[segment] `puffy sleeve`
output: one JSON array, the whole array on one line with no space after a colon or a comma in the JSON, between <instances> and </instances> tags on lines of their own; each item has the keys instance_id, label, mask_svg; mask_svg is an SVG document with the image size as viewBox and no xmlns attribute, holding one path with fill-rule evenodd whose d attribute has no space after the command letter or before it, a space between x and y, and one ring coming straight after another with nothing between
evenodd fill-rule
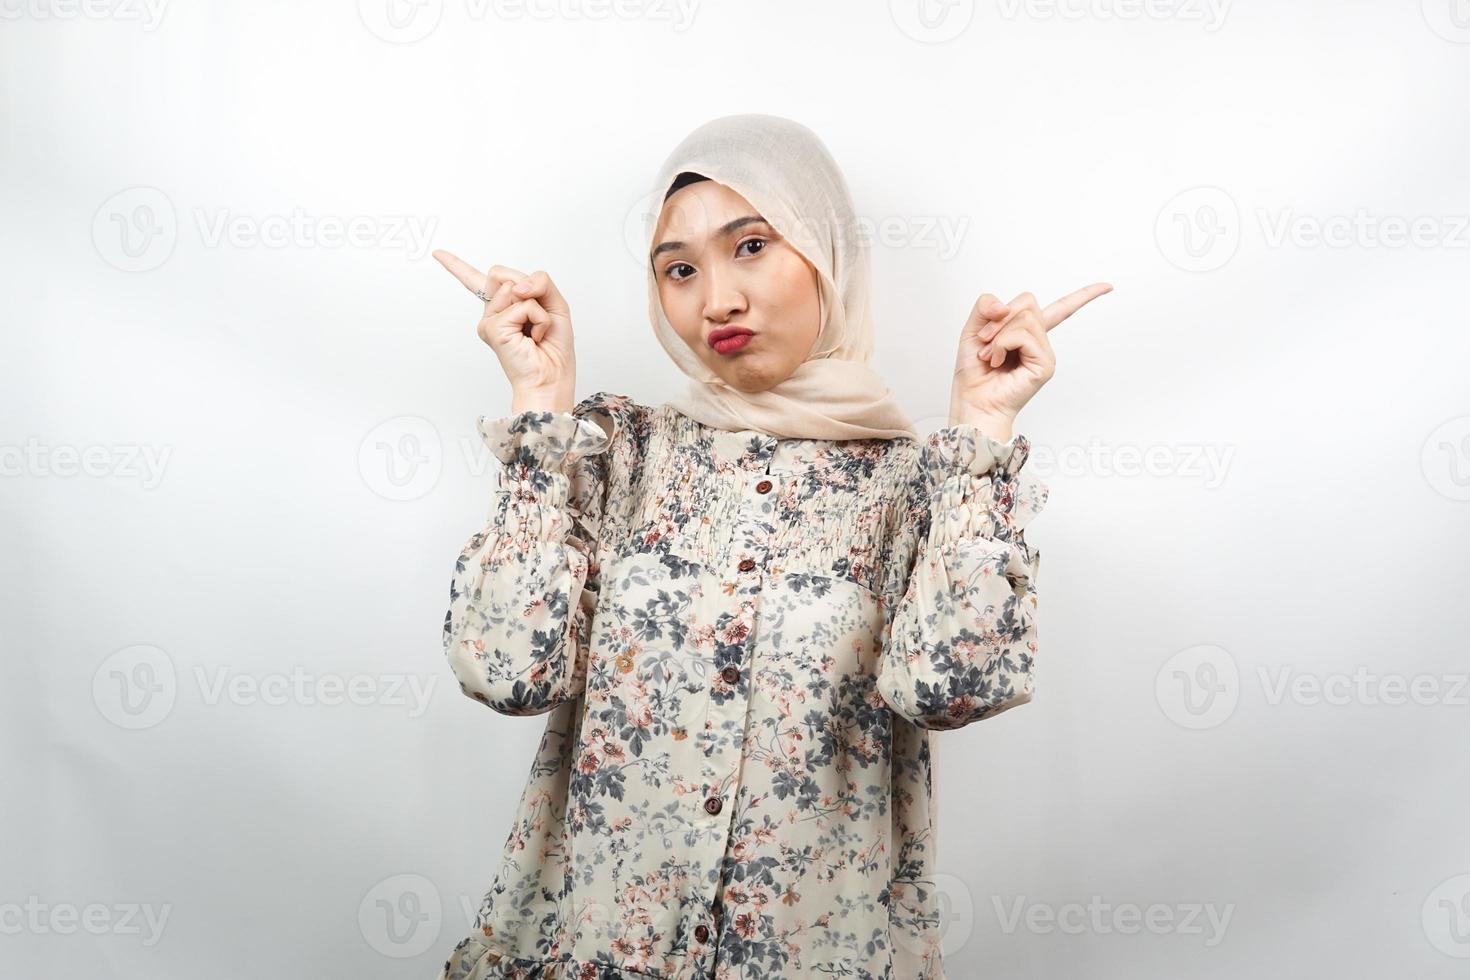
<instances>
[{"instance_id":1,"label":"puffy sleeve","mask_svg":"<svg viewBox=\"0 0 1470 980\"><path fill-rule=\"evenodd\" d=\"M1024 467L1031 447L1023 434L1002 444L968 423L939 429L921 444L903 518L904 533L913 539L906 573L899 579L876 680L880 696L895 713L920 727L953 730L1030 701L1034 687L1034 659L1037 652L1037 577L1041 554L1026 543L1023 528L1044 506L1050 490Z\"/></svg>"},{"instance_id":2,"label":"puffy sleeve","mask_svg":"<svg viewBox=\"0 0 1470 980\"><path fill-rule=\"evenodd\" d=\"M494 419L480 416L476 426L486 446L501 464L486 524L462 548L451 580L442 636L446 655L463 693L506 715L538 715L585 691L586 653L599 586L597 558L608 480L608 460L622 417L607 406L601 392L584 400L570 413L531 411Z\"/></svg>"}]
</instances>

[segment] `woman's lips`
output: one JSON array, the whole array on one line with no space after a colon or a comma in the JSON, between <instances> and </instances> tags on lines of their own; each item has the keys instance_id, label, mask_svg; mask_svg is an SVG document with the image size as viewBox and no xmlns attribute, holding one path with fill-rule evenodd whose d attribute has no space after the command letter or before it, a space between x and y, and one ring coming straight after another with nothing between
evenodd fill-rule
<instances>
[{"instance_id":1,"label":"woman's lips","mask_svg":"<svg viewBox=\"0 0 1470 980\"><path fill-rule=\"evenodd\" d=\"M729 354L741 349L755 336L750 333L740 333L715 342L712 347L720 354Z\"/></svg>"},{"instance_id":2,"label":"woman's lips","mask_svg":"<svg viewBox=\"0 0 1470 980\"><path fill-rule=\"evenodd\" d=\"M737 330L723 330L715 331L711 336L710 346L717 352L721 354L730 354L743 348L754 336L753 332L742 329Z\"/></svg>"}]
</instances>

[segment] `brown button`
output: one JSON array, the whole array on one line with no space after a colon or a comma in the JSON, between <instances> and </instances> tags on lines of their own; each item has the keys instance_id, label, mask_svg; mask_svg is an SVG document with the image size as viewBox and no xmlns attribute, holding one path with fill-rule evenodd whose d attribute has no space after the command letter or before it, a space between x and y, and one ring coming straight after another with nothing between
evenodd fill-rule
<instances>
[{"instance_id":1,"label":"brown button","mask_svg":"<svg viewBox=\"0 0 1470 980\"><path fill-rule=\"evenodd\" d=\"M761 480L756 487L756 491L761 494L769 493L773 486L770 480Z\"/></svg>"},{"instance_id":2,"label":"brown button","mask_svg":"<svg viewBox=\"0 0 1470 980\"><path fill-rule=\"evenodd\" d=\"M739 563L738 567L741 572L748 572L755 568L756 563L753 559L747 558Z\"/></svg>"},{"instance_id":3,"label":"brown button","mask_svg":"<svg viewBox=\"0 0 1470 980\"><path fill-rule=\"evenodd\" d=\"M722 679L728 683L733 685L737 682L740 676L740 672L738 667L732 665L728 665L722 669L721 674Z\"/></svg>"},{"instance_id":4,"label":"brown button","mask_svg":"<svg viewBox=\"0 0 1470 980\"><path fill-rule=\"evenodd\" d=\"M719 813L722 808L722 800L718 797L710 797L705 801L704 806L707 812L713 815Z\"/></svg>"},{"instance_id":5,"label":"brown button","mask_svg":"<svg viewBox=\"0 0 1470 980\"><path fill-rule=\"evenodd\" d=\"M696 940L702 943L707 941L709 934L709 930L707 926L702 923L695 927L694 934Z\"/></svg>"}]
</instances>

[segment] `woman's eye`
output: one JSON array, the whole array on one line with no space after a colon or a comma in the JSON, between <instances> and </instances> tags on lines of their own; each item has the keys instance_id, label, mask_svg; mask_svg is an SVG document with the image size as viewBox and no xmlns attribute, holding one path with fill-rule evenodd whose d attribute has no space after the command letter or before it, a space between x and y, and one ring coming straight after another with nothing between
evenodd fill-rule
<instances>
[{"instance_id":1,"label":"woman's eye","mask_svg":"<svg viewBox=\"0 0 1470 980\"><path fill-rule=\"evenodd\" d=\"M758 245L762 248L755 251L761 251L766 243L764 239L757 238L753 238L745 241L741 242L737 249L743 248L748 245Z\"/></svg>"},{"instance_id":2,"label":"woman's eye","mask_svg":"<svg viewBox=\"0 0 1470 980\"><path fill-rule=\"evenodd\" d=\"M671 279L675 281L680 281L687 276L673 275L674 271L680 269L693 269L686 263L675 263L668 267L666 271Z\"/></svg>"}]
</instances>

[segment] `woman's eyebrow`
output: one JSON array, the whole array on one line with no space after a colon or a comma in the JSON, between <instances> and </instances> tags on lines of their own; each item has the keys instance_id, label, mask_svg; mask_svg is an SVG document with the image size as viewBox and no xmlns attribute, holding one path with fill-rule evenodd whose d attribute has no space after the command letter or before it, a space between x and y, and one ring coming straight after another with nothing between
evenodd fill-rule
<instances>
[{"instance_id":1,"label":"woman's eyebrow","mask_svg":"<svg viewBox=\"0 0 1470 980\"><path fill-rule=\"evenodd\" d=\"M764 218L758 215L751 215L735 219L720 227L716 232L717 237L729 236L741 228L749 224L756 223L767 224ZM680 249L686 246L686 242L670 240L661 243L654 248L650 254L650 259L656 259L658 255L664 252Z\"/></svg>"}]
</instances>

